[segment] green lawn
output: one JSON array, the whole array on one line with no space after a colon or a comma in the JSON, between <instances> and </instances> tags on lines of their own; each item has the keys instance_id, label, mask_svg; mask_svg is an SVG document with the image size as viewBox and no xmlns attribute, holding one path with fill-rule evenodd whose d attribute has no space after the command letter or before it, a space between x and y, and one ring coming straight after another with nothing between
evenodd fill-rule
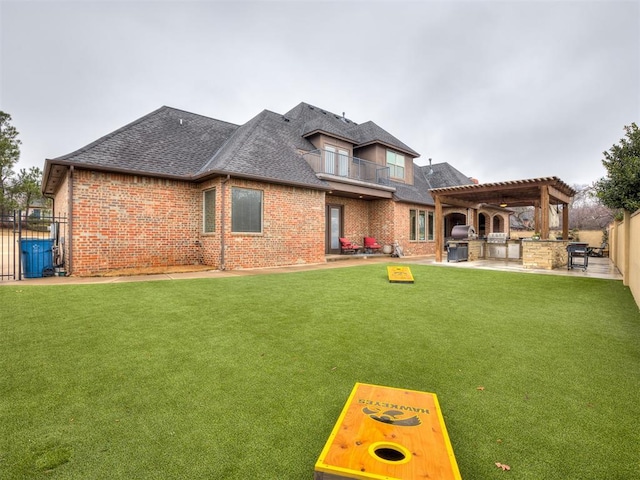
<instances>
[{"instance_id":1,"label":"green lawn","mask_svg":"<svg viewBox=\"0 0 640 480\"><path fill-rule=\"evenodd\" d=\"M463 479L640 479L640 314L628 289L617 281L412 265L415 284L388 283L384 264L366 266L283 274L213 279L71 286L0 285L0 479L44 478L49 479L312 479L314 465L356 381L437 393ZM496 461L512 467L507 473L496 467Z\"/></svg>"}]
</instances>

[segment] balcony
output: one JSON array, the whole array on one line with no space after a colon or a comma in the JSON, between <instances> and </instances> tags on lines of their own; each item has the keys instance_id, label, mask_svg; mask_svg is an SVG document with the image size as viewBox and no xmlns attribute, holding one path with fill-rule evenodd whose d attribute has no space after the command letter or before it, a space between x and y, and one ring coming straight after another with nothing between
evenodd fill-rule
<instances>
[{"instance_id":1,"label":"balcony","mask_svg":"<svg viewBox=\"0 0 640 480\"><path fill-rule=\"evenodd\" d=\"M372 184L389 186L390 168L370 161L325 150L315 150L303 155L306 161L317 174L343 178Z\"/></svg>"}]
</instances>

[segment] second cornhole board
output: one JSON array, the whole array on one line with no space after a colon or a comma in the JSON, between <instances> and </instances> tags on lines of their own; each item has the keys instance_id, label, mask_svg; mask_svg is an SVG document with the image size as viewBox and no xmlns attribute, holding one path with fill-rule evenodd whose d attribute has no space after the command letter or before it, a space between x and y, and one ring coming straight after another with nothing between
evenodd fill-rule
<instances>
[{"instance_id":1,"label":"second cornhole board","mask_svg":"<svg viewBox=\"0 0 640 480\"><path fill-rule=\"evenodd\" d=\"M425 478L433 480L460 480L460 475L436 394L367 384L357 382L315 466L314 480L378 479L383 480L399 480Z\"/></svg>"},{"instance_id":2,"label":"second cornhole board","mask_svg":"<svg viewBox=\"0 0 640 480\"><path fill-rule=\"evenodd\" d=\"M389 281L393 283L413 283L414 279L409 267L397 266L388 266L387 269Z\"/></svg>"}]
</instances>

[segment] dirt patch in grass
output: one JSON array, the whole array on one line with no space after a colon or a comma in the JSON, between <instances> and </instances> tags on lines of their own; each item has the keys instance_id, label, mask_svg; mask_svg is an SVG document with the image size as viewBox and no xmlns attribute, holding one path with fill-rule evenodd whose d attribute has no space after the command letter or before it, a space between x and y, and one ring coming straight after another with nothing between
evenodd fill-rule
<instances>
[{"instance_id":1,"label":"dirt patch in grass","mask_svg":"<svg viewBox=\"0 0 640 480\"><path fill-rule=\"evenodd\" d=\"M91 276L102 277L114 277L125 276L148 275L165 274L184 273L217 270L211 266L201 265L184 265L180 266L171 266L149 267L132 268L111 270L93 275Z\"/></svg>"}]
</instances>

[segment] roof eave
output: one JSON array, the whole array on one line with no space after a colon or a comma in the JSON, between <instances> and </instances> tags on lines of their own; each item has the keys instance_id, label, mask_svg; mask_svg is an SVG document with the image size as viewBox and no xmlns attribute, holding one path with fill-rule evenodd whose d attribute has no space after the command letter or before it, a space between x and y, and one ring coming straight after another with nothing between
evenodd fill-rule
<instances>
[{"instance_id":1,"label":"roof eave","mask_svg":"<svg viewBox=\"0 0 640 480\"><path fill-rule=\"evenodd\" d=\"M49 173L53 165L60 165L68 167L72 167L84 170L93 170L101 172L106 172L155 178L188 182L201 182L208 179L220 176L226 176L276 184L303 187L316 190L329 191L331 187L324 185L314 185L307 183L247 174L238 173L220 170L211 170L206 172L193 175L175 175L120 168L108 167L87 164L69 161L60 161L48 159L45 162L45 172L43 176L42 189L43 193L47 192L47 187Z\"/></svg>"},{"instance_id":2,"label":"roof eave","mask_svg":"<svg viewBox=\"0 0 640 480\"><path fill-rule=\"evenodd\" d=\"M384 146L406 154L414 158L420 157L419 153L412 150L413 149L408 149L379 140L375 139L377 140L372 140L367 142L361 143L356 145L356 148L361 148L372 145L379 144Z\"/></svg>"},{"instance_id":3,"label":"roof eave","mask_svg":"<svg viewBox=\"0 0 640 480\"><path fill-rule=\"evenodd\" d=\"M210 171L189 177L188 181L201 182L208 179L223 176L228 176L231 178L238 178L260 182L301 187L314 190L327 191L331 190L330 186L326 185L314 185L307 183L282 179L278 179L256 175L246 174L220 170L210 170Z\"/></svg>"},{"instance_id":4,"label":"roof eave","mask_svg":"<svg viewBox=\"0 0 640 480\"><path fill-rule=\"evenodd\" d=\"M310 131L303 134L302 137L306 139L314 135L319 134L323 134L331 137L337 139L356 145L356 141L352 138L346 137L335 133L320 129L315 129Z\"/></svg>"}]
</instances>

